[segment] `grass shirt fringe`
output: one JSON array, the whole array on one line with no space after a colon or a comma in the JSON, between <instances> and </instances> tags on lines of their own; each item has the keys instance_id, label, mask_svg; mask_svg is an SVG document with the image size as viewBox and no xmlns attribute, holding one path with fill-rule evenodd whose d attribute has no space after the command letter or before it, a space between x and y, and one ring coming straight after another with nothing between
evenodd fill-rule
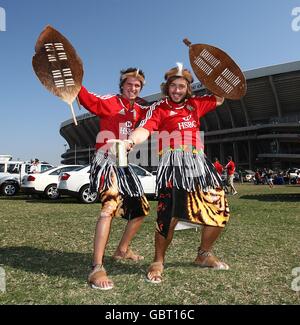
<instances>
[{"instance_id":1,"label":"grass shirt fringe","mask_svg":"<svg viewBox=\"0 0 300 325\"><path fill-rule=\"evenodd\" d=\"M168 150L162 155L158 169L157 178L156 190L169 187L174 187L178 189L183 189L189 192L195 191L199 186L201 190L205 192L212 188L223 188L221 179L213 165L202 151L195 153L189 151L173 150Z\"/></svg>"},{"instance_id":2,"label":"grass shirt fringe","mask_svg":"<svg viewBox=\"0 0 300 325\"><path fill-rule=\"evenodd\" d=\"M90 190L93 192L97 191L101 192L107 190L113 186L113 177L115 176L117 181L118 191L123 195L128 195L131 197L140 197L144 195L143 187L138 177L135 173L133 169L130 164L126 167L117 167L115 160L115 157L104 152L105 151L98 150L94 157L91 165L90 180Z\"/></svg>"}]
</instances>

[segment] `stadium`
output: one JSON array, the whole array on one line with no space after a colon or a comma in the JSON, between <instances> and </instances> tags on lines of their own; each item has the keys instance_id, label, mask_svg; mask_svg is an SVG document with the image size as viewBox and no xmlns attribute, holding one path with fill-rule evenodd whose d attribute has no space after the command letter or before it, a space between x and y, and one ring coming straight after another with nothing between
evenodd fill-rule
<instances>
[{"instance_id":1,"label":"stadium","mask_svg":"<svg viewBox=\"0 0 300 325\"><path fill-rule=\"evenodd\" d=\"M300 61L261 68L244 72L247 82L248 89L246 95L239 101L225 100L224 104L216 110L206 115L201 121L201 130L204 131L205 147L206 154L211 160L215 157L219 158L221 162L225 162L228 155L232 156L238 168L249 169L261 168L284 169L300 166ZM61 155L63 164L89 164L93 155L95 140L99 130L98 117L88 113L78 116L78 127L75 126L73 120L67 120L61 124L60 133L68 143L69 149ZM200 83L194 83L192 92L198 96L207 93ZM151 103L161 98L161 94L155 94L144 98L147 102ZM149 146L140 150L149 150L153 146Z\"/></svg>"}]
</instances>

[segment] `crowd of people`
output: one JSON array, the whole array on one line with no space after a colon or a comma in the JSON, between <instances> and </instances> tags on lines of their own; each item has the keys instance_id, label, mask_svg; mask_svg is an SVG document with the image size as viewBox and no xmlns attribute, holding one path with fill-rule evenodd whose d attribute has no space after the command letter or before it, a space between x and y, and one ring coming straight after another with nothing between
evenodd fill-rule
<instances>
[{"instance_id":1,"label":"crowd of people","mask_svg":"<svg viewBox=\"0 0 300 325\"><path fill-rule=\"evenodd\" d=\"M274 185L295 184L300 184L300 170L296 173L292 174L289 170L282 171L280 170L274 171L268 168L264 168L262 169L256 169L254 177L254 184L257 185L263 184L268 185L272 189Z\"/></svg>"},{"instance_id":2,"label":"crowd of people","mask_svg":"<svg viewBox=\"0 0 300 325\"><path fill-rule=\"evenodd\" d=\"M266 184L271 188L273 188L274 184L273 183L273 171L270 169L264 168L263 170L257 169L254 176L254 183L257 185L262 184Z\"/></svg>"},{"instance_id":3,"label":"crowd of people","mask_svg":"<svg viewBox=\"0 0 300 325\"><path fill-rule=\"evenodd\" d=\"M226 178L223 182L224 189L226 194L229 194L234 195L238 194L234 185L234 180L236 168L236 166L232 158L232 156L228 156L227 158L227 162L225 166L222 165L217 157L215 158L214 159L214 165L217 171L221 178L224 171L226 172Z\"/></svg>"}]
</instances>

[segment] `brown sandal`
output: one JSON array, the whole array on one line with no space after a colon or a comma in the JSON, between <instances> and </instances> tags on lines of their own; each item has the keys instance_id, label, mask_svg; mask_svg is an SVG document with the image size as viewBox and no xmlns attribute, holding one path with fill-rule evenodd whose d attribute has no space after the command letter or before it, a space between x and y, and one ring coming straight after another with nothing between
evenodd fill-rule
<instances>
[{"instance_id":1,"label":"brown sandal","mask_svg":"<svg viewBox=\"0 0 300 325\"><path fill-rule=\"evenodd\" d=\"M199 266L204 268L205 267L211 268L217 270L227 270L230 268L229 267L226 263L222 262L215 256L210 252L201 250L200 251L199 249L198 254L194 262L195 265Z\"/></svg>"},{"instance_id":2,"label":"brown sandal","mask_svg":"<svg viewBox=\"0 0 300 325\"><path fill-rule=\"evenodd\" d=\"M146 278L147 281L151 283L157 284L162 282L162 275L164 268L163 263L159 262L154 262L149 266Z\"/></svg>"},{"instance_id":3,"label":"brown sandal","mask_svg":"<svg viewBox=\"0 0 300 325\"><path fill-rule=\"evenodd\" d=\"M89 274L88 278L88 282L93 289L108 290L113 289L114 285L112 281L107 277L107 274L105 269L102 264L98 264L94 266L92 272Z\"/></svg>"},{"instance_id":4,"label":"brown sandal","mask_svg":"<svg viewBox=\"0 0 300 325\"><path fill-rule=\"evenodd\" d=\"M122 252L116 253L114 254L113 259L118 260L125 260L127 259L135 261L143 260L144 258L143 256L136 254L129 248L126 253L120 253Z\"/></svg>"}]
</instances>

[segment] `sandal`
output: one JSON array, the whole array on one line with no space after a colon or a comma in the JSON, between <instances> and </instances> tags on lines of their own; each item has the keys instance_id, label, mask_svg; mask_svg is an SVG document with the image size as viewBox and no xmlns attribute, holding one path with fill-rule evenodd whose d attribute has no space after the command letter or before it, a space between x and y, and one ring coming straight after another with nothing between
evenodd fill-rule
<instances>
[{"instance_id":1,"label":"sandal","mask_svg":"<svg viewBox=\"0 0 300 325\"><path fill-rule=\"evenodd\" d=\"M144 258L143 256L136 254L129 248L126 253L119 252L114 254L113 259L118 260L125 260L127 259L135 261L143 260Z\"/></svg>"},{"instance_id":2,"label":"sandal","mask_svg":"<svg viewBox=\"0 0 300 325\"><path fill-rule=\"evenodd\" d=\"M162 275L164 267L162 262L154 262L149 266L148 271L146 278L147 282L153 283L154 284L158 284L162 282Z\"/></svg>"},{"instance_id":3,"label":"sandal","mask_svg":"<svg viewBox=\"0 0 300 325\"><path fill-rule=\"evenodd\" d=\"M88 282L90 286L94 289L105 290L109 290L113 289L114 285L112 281L107 277L107 274L105 268L100 264L96 264L93 268L92 272L89 274L88 278Z\"/></svg>"},{"instance_id":4,"label":"sandal","mask_svg":"<svg viewBox=\"0 0 300 325\"><path fill-rule=\"evenodd\" d=\"M200 267L206 267L211 268L217 270L227 270L230 268L229 267L226 263L222 262L215 256L212 253L207 251L200 250L199 249L198 254L194 262L194 264Z\"/></svg>"}]
</instances>

